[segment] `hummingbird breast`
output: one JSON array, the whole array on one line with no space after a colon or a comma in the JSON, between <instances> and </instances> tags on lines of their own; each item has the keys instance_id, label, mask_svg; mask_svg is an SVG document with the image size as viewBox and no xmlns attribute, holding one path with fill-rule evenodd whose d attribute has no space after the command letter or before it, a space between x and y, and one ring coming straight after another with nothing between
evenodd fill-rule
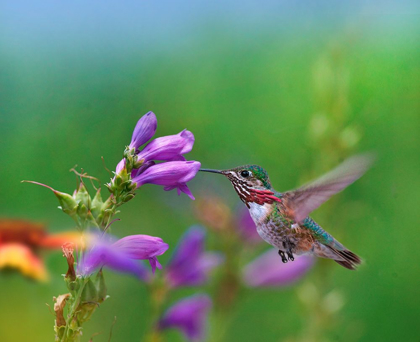
<instances>
[{"instance_id":1,"label":"hummingbird breast","mask_svg":"<svg viewBox=\"0 0 420 342\"><path fill-rule=\"evenodd\" d=\"M260 205L256 203L250 203L250 209L249 207L250 214L256 225L258 233L263 240L280 250L286 250L285 242L297 245L299 241L299 238L294 229L291 228L291 222L284 218L278 203Z\"/></svg>"}]
</instances>

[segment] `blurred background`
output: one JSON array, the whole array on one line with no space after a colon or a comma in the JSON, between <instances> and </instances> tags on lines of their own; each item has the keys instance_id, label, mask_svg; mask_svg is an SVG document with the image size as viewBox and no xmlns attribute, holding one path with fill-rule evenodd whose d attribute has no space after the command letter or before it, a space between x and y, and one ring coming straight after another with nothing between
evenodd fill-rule
<instances>
[{"instance_id":1,"label":"blurred background","mask_svg":"<svg viewBox=\"0 0 420 342\"><path fill-rule=\"evenodd\" d=\"M157 136L177 133L187 127L197 138L189 159L198 160L207 168L229 168L248 163L260 164L268 171L274 187L281 191L291 189L328 171L346 157L363 151L376 151L378 161L365 176L312 215L321 225L366 261L358 272L351 272L330 261L320 261L296 284L282 288L244 290L234 307L222 341L420 341L420 264L419 201L420 181L420 7L417 1L237 1L7 1L0 2L0 192L0 218L19 218L45 224L51 233L73 230L72 220L57 209L57 200L47 189L19 182L24 179L36 180L71 194L77 181L69 169L76 165L105 183L109 177L100 157L111 171L119 160L139 117L151 109L158 117ZM200 174L189 184L197 200L149 185L144 186L134 200L122 208L121 221L113 225L113 233L119 236L142 233L161 237L172 246L160 259L165 265L177 240L188 227L202 221L196 205L210 196L220 197L233 212L241 205L228 181L213 174ZM67 269L61 252L41 252L50 275L48 282L39 283L14 272L0 273L0 341L28 341L53 341L53 317L44 303L52 304L52 297L67 291L61 276ZM112 341L140 341L149 321L146 286L132 277L106 272L110 298L99 309L85 329L85 341L96 332L103 332L93 341L106 341L116 315ZM198 290L185 288L172 295L171 302ZM172 330L167 336L167 341L182 341L182 335ZM208 249L217 249L217 238L209 234ZM269 247L261 244L243 264ZM210 331L219 329L210 319ZM213 292L212 284L202 290Z\"/></svg>"}]
</instances>

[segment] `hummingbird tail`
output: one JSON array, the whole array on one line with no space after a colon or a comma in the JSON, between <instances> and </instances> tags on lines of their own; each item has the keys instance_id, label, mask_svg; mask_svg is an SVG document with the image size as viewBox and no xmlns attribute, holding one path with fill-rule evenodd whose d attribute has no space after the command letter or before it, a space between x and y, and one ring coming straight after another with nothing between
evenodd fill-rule
<instances>
[{"instance_id":1,"label":"hummingbird tail","mask_svg":"<svg viewBox=\"0 0 420 342\"><path fill-rule=\"evenodd\" d=\"M338 250L332 247L328 246L334 253L335 254L341 258L334 259L337 263L346 268L351 270L355 270L356 269L358 265L360 265L362 261L361 258L354 253L349 250L346 249L342 250Z\"/></svg>"}]
</instances>

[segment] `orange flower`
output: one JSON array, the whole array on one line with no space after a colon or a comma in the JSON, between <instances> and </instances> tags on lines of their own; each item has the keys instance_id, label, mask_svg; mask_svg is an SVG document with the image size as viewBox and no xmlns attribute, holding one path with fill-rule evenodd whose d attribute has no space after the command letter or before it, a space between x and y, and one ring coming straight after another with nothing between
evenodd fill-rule
<instances>
[{"instance_id":1,"label":"orange flower","mask_svg":"<svg viewBox=\"0 0 420 342\"><path fill-rule=\"evenodd\" d=\"M0 221L0 269L11 268L16 269L26 276L39 281L46 281L48 278L48 273L42 260L39 256L40 249L60 249L62 245L68 242L76 243L79 238L79 234L69 232L54 234L49 234L44 225L27 221L19 220L4 219Z\"/></svg>"}]
</instances>

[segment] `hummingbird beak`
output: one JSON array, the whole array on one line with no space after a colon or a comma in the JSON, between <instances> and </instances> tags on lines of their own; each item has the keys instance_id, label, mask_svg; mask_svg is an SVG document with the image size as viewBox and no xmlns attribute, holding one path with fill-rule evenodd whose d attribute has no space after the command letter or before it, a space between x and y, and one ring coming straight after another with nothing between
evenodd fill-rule
<instances>
[{"instance_id":1,"label":"hummingbird beak","mask_svg":"<svg viewBox=\"0 0 420 342\"><path fill-rule=\"evenodd\" d=\"M224 174L224 172L220 170L208 169L201 169L198 171L208 172L213 173Z\"/></svg>"}]
</instances>

